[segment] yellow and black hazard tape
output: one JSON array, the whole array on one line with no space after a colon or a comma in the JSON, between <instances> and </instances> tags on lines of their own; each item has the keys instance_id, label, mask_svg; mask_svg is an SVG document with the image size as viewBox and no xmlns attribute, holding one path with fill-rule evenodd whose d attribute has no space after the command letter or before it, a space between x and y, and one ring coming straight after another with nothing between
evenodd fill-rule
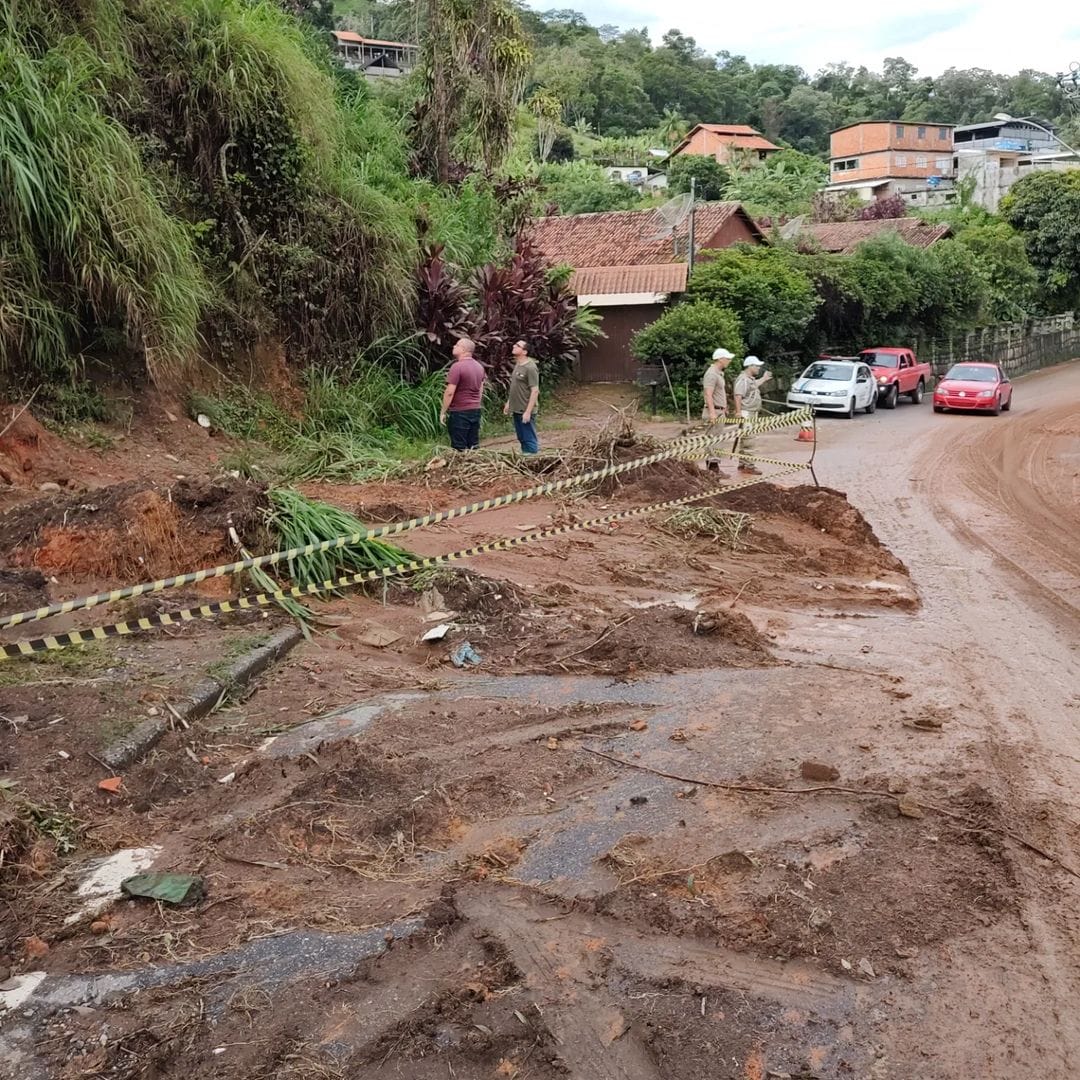
<instances>
[{"instance_id":1,"label":"yellow and black hazard tape","mask_svg":"<svg viewBox=\"0 0 1080 1080\"><path fill-rule=\"evenodd\" d=\"M732 484L728 484L680 498L614 513L586 521L558 526L463 549L452 553L412 560L389 567L283 589L147 617L0 645L0 661L142 632L165 626L214 617L219 614L268 606L287 598L298 599L433 568L490 552L504 550L598 526L607 525L662 510L676 507L757 484L808 467L799 462L777 472Z\"/></svg>"},{"instance_id":2,"label":"yellow and black hazard tape","mask_svg":"<svg viewBox=\"0 0 1080 1080\"><path fill-rule=\"evenodd\" d=\"M640 458L447 510L371 529L361 533L346 534L320 543L247 558L230 563L56 603L48 606L0 617L0 630L58 615L155 593L216 578L235 575L254 568L278 564L297 558L403 533L460 517L501 507L570 488L673 458L695 456L695 449L705 449L729 437L729 431L721 429L672 441L664 450ZM753 424L754 433L798 422L807 409L795 413L770 417Z\"/></svg>"}]
</instances>

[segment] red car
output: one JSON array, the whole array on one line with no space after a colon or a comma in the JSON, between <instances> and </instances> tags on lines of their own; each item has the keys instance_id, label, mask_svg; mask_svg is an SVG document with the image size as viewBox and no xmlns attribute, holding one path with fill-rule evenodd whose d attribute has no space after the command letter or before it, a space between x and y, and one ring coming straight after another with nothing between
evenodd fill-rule
<instances>
[{"instance_id":1,"label":"red car","mask_svg":"<svg viewBox=\"0 0 1080 1080\"><path fill-rule=\"evenodd\" d=\"M997 364L973 362L954 365L939 382L933 391L933 407L935 412L942 412L950 409L984 411L997 415L1010 409L1012 404L1012 383Z\"/></svg>"}]
</instances>

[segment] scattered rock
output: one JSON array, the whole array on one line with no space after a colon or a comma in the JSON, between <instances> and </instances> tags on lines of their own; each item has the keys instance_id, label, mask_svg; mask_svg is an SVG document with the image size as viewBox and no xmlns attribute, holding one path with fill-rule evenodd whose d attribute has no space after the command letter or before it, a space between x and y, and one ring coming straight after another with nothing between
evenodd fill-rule
<instances>
[{"instance_id":1,"label":"scattered rock","mask_svg":"<svg viewBox=\"0 0 1080 1080\"><path fill-rule=\"evenodd\" d=\"M632 721L629 725L629 729L636 732L646 731L648 727L647 721L640 719Z\"/></svg>"},{"instance_id":2,"label":"scattered rock","mask_svg":"<svg viewBox=\"0 0 1080 1080\"><path fill-rule=\"evenodd\" d=\"M552 736L547 739L546 745L549 750L557 750L559 747L559 741L557 737Z\"/></svg>"},{"instance_id":3,"label":"scattered rock","mask_svg":"<svg viewBox=\"0 0 1080 1080\"><path fill-rule=\"evenodd\" d=\"M698 789L694 786L689 786L679 790L676 794L676 797L682 799L691 798L695 796Z\"/></svg>"},{"instance_id":4,"label":"scattered rock","mask_svg":"<svg viewBox=\"0 0 1080 1080\"><path fill-rule=\"evenodd\" d=\"M800 767L800 774L803 780L818 782L831 782L839 779L840 773L835 767L822 763L811 761L804 761Z\"/></svg>"},{"instance_id":5,"label":"scattered rock","mask_svg":"<svg viewBox=\"0 0 1080 1080\"><path fill-rule=\"evenodd\" d=\"M858 966L860 971L871 978L876 978L876 973L871 963L866 957L859 960Z\"/></svg>"},{"instance_id":6,"label":"scattered rock","mask_svg":"<svg viewBox=\"0 0 1080 1080\"><path fill-rule=\"evenodd\" d=\"M50 948L48 944L38 936L34 935L25 940L25 953L28 959L34 960L43 958L48 953Z\"/></svg>"},{"instance_id":7,"label":"scattered rock","mask_svg":"<svg viewBox=\"0 0 1080 1080\"><path fill-rule=\"evenodd\" d=\"M852 971L852 965L850 961L846 959L842 958L840 962L844 970L848 971Z\"/></svg>"},{"instance_id":8,"label":"scattered rock","mask_svg":"<svg viewBox=\"0 0 1080 1080\"><path fill-rule=\"evenodd\" d=\"M911 959L917 957L920 951L917 947L911 946L899 946L895 948L895 953L898 958L905 959Z\"/></svg>"},{"instance_id":9,"label":"scattered rock","mask_svg":"<svg viewBox=\"0 0 1080 1080\"><path fill-rule=\"evenodd\" d=\"M891 777L888 782L888 792L891 794L902 794L907 792L908 788L907 781L900 777Z\"/></svg>"},{"instance_id":10,"label":"scattered rock","mask_svg":"<svg viewBox=\"0 0 1080 1080\"><path fill-rule=\"evenodd\" d=\"M49 493L54 493L63 491L61 485L55 482L45 482L39 485L39 491Z\"/></svg>"},{"instance_id":11,"label":"scattered rock","mask_svg":"<svg viewBox=\"0 0 1080 1080\"><path fill-rule=\"evenodd\" d=\"M393 630L376 623L371 623L366 628L357 638L358 643L376 648L384 648L401 639L402 635Z\"/></svg>"},{"instance_id":12,"label":"scattered rock","mask_svg":"<svg viewBox=\"0 0 1080 1080\"><path fill-rule=\"evenodd\" d=\"M648 797L643 795L636 795L630 797L629 801L631 805L643 805L649 801Z\"/></svg>"},{"instance_id":13,"label":"scattered rock","mask_svg":"<svg viewBox=\"0 0 1080 1080\"><path fill-rule=\"evenodd\" d=\"M122 777L114 776L100 780L98 784L98 788L103 791L113 794L118 794L122 785Z\"/></svg>"},{"instance_id":14,"label":"scattered rock","mask_svg":"<svg viewBox=\"0 0 1080 1080\"><path fill-rule=\"evenodd\" d=\"M90 932L95 935L103 935L109 932L112 928L110 922L104 919L100 919L91 923L90 928Z\"/></svg>"},{"instance_id":15,"label":"scattered rock","mask_svg":"<svg viewBox=\"0 0 1080 1080\"><path fill-rule=\"evenodd\" d=\"M924 811L914 799L906 795L901 795L897 800L897 809L902 816L911 818L920 819L925 816Z\"/></svg>"},{"instance_id":16,"label":"scattered rock","mask_svg":"<svg viewBox=\"0 0 1080 1080\"><path fill-rule=\"evenodd\" d=\"M808 922L811 929L816 930L823 930L829 927L831 923L831 912L825 909L819 908L814 908L809 917Z\"/></svg>"},{"instance_id":17,"label":"scattered rock","mask_svg":"<svg viewBox=\"0 0 1080 1080\"><path fill-rule=\"evenodd\" d=\"M714 857L709 862L717 865L726 871L733 872L743 872L753 869L755 865L752 859L742 851L733 850Z\"/></svg>"},{"instance_id":18,"label":"scattered rock","mask_svg":"<svg viewBox=\"0 0 1080 1080\"><path fill-rule=\"evenodd\" d=\"M687 742L688 736L685 730L681 728L676 728L669 737L670 741L681 742Z\"/></svg>"}]
</instances>

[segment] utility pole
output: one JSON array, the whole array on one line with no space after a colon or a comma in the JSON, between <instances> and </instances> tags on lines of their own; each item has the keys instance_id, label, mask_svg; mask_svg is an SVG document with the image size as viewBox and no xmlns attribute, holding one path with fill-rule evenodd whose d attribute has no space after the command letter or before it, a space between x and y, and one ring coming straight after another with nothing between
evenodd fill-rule
<instances>
[{"instance_id":1,"label":"utility pole","mask_svg":"<svg viewBox=\"0 0 1080 1080\"><path fill-rule=\"evenodd\" d=\"M688 275L693 273L695 258L695 219L696 197L696 179L691 175L690 182L690 194L691 202L690 207L688 237Z\"/></svg>"}]
</instances>

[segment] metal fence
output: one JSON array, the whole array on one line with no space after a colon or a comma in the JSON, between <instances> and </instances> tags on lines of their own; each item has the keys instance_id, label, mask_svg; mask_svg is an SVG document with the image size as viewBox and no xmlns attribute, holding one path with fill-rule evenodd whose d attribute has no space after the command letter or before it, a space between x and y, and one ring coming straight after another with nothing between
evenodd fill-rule
<instances>
[{"instance_id":1,"label":"metal fence","mask_svg":"<svg viewBox=\"0 0 1080 1080\"><path fill-rule=\"evenodd\" d=\"M1071 313L1031 320L1021 323L998 324L967 332L934 339L916 339L914 349L919 360L930 363L935 375L941 375L954 363L980 361L998 363L1009 376L1015 376L1060 362L1080 357L1080 321Z\"/></svg>"}]
</instances>

